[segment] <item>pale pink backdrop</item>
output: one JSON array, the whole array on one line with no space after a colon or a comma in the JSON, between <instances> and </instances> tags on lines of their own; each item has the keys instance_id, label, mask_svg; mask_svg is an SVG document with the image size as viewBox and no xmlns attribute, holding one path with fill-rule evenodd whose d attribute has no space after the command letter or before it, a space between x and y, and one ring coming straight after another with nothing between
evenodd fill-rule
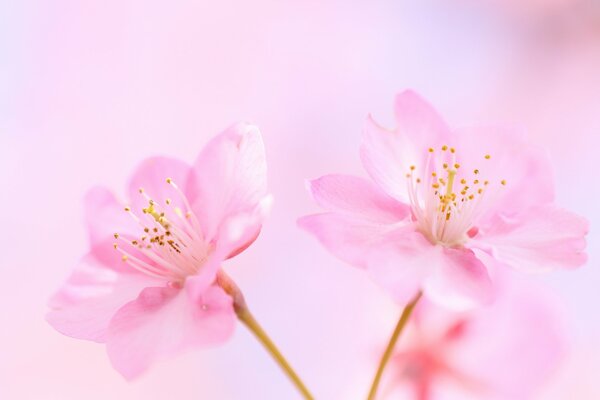
<instances>
[{"instance_id":1,"label":"pale pink backdrop","mask_svg":"<svg viewBox=\"0 0 600 400\"><path fill-rule=\"evenodd\" d=\"M253 311L320 399L363 399L377 360L376 344L385 341L400 309L361 273L335 260L294 224L297 217L315 209L304 190L304 180L330 171L363 174L357 154L362 125L368 111L390 124L393 93L411 87L430 99L454 125L480 121L512 121L528 126L532 139L547 146L554 161L559 203L591 219L588 265L577 271L529 278L552 289L564 305L571 341L571 353L560 370L540 393L540 399L599 399L600 333L598 256L600 247L595 227L600 221L597 178L600 149L600 6L597 1L477 2L472 0L289 2L32 1L0 2L0 269L3 284L0 305L0 398L5 399L288 399L299 398L272 361L242 326L225 347L196 351L157 365L139 380L127 384L111 367L101 345L64 338L45 323L46 301L87 247L80 200L88 187L101 183L121 191L132 167L147 155L164 154L192 160L208 138L238 119L259 124L267 147L271 191L275 198L273 212L256 244L227 267L244 290Z\"/></svg>"}]
</instances>

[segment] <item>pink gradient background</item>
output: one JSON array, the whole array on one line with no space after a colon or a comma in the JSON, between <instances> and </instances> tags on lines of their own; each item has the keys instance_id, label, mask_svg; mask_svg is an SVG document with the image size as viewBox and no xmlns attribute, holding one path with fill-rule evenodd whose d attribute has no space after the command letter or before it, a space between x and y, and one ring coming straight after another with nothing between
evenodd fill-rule
<instances>
[{"instance_id":1,"label":"pink gradient background","mask_svg":"<svg viewBox=\"0 0 600 400\"><path fill-rule=\"evenodd\" d=\"M600 336L600 272L597 268L600 246L595 228L600 221L595 171L600 155L600 2L594 1L511 2L470 0L287 2L265 1L246 2L72 1L30 1L0 3L0 244L1 297L0 306L0 399L23 399L294 399L298 395L247 331L240 326L230 344L213 350L199 350L157 365L141 379L128 384L111 368L102 346L61 336L44 321L47 300L86 249L81 200L88 187L100 183L121 191L133 166L149 155L166 154L192 161L207 139L236 120L248 120L260 125L267 148L271 189L275 198L273 213L257 243L226 267L244 290L253 311L320 399L363 398L377 359L374 344L385 341L399 311L397 306L359 271L339 263L294 224L297 217L315 209L305 192L303 181L330 171L364 175L357 155L361 130L367 112L390 124L393 93L411 87L430 99L454 125L480 121L512 121L528 126L532 139L547 146L554 161L559 203L591 219L588 265L578 271L528 277L554 291L563 303L569 323L572 350L562 369L539 395L545 399L599 399Z\"/></svg>"}]
</instances>

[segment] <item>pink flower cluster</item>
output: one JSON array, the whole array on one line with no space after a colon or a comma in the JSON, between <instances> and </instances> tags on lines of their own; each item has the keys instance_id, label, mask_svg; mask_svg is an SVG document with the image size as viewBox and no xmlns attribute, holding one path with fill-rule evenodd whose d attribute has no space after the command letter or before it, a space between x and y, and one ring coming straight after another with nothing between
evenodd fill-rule
<instances>
[{"instance_id":1,"label":"pink flower cluster","mask_svg":"<svg viewBox=\"0 0 600 400\"><path fill-rule=\"evenodd\" d=\"M506 267L526 272L578 267L586 262L585 241L588 225L584 219L553 204L554 193L549 163L543 150L527 142L519 128L499 126L450 129L431 106L412 91L399 94L395 102L396 129L387 130L368 117L360 155L371 180L345 175L328 175L309 182L308 190L325 212L300 218L298 225L314 235L333 255L364 270L402 306L421 292L426 298L418 305L404 341L400 341L393 362L393 387L403 387L419 399L432 398L440 377L482 393L520 397L560 360L563 340L551 315L534 297L499 290L494 278ZM158 157L145 160L134 172L128 187L128 203L123 203L105 188L93 188L84 199L91 248L50 303L49 324L65 335L106 344L108 355L115 368L128 379L135 378L154 362L193 347L211 346L225 342L234 330L236 315L264 338L254 321L240 315L239 296L221 270L222 263L246 249L257 237L270 204L266 178L267 170L261 135L256 127L239 123L212 139L192 166L175 159ZM529 366L541 372L530 379L515 381ZM490 376L481 363L512 373ZM481 347L493 336L499 347L484 352ZM285 370L291 368L275 354ZM263 341L272 352L269 340Z\"/></svg>"}]
</instances>

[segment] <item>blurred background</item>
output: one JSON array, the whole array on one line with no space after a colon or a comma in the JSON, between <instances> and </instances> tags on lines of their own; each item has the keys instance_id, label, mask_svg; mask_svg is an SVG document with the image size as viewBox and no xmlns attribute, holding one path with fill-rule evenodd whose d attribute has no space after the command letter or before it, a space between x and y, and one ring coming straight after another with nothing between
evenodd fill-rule
<instances>
[{"instance_id":1,"label":"blurred background","mask_svg":"<svg viewBox=\"0 0 600 400\"><path fill-rule=\"evenodd\" d=\"M319 399L363 399L383 342L387 340L400 309L361 272L334 259L312 238L295 227L296 218L316 209L305 192L303 180L334 171L364 175L358 155L361 131L367 112L391 127L393 94L409 87L431 100L453 126L479 122L513 122L527 126L532 140L547 147L554 162L558 203L591 219L588 265L576 271L527 277L554 292L564 307L570 340L569 353L562 366L538 395L540 399L599 399L600 271L597 267L600 251L596 227L600 222L596 169L600 159L600 0L479 0L238 2L176 1L4 1L0 1L0 277L0 399L13 399L295 399L297 395L267 354L241 326L227 345L216 349L195 351L157 365L134 383L127 383L111 367L102 345L69 339L54 331L44 320L47 298L55 291L87 247L81 200L88 187L102 183L121 193L131 170L143 158L160 153L192 161L207 140L236 120L251 120L261 128L267 148L271 189L275 199L273 213L256 244L226 267L244 290L253 311Z\"/></svg>"}]
</instances>

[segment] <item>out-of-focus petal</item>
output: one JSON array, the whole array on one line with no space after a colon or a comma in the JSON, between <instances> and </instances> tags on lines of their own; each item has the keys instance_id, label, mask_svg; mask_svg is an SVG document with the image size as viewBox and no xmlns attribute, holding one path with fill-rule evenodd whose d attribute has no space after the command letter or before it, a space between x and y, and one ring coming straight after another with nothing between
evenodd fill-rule
<instances>
[{"instance_id":1,"label":"out-of-focus petal","mask_svg":"<svg viewBox=\"0 0 600 400\"><path fill-rule=\"evenodd\" d=\"M531 398L534 393L556 370L566 353L566 337L560 312L554 299L534 287L519 284L510 288L507 292L503 293L491 307L478 310L469 317L468 328L464 330L461 340L448 356L456 370L468 377L473 384L469 389L474 398L515 399Z\"/></svg>"}]
</instances>

